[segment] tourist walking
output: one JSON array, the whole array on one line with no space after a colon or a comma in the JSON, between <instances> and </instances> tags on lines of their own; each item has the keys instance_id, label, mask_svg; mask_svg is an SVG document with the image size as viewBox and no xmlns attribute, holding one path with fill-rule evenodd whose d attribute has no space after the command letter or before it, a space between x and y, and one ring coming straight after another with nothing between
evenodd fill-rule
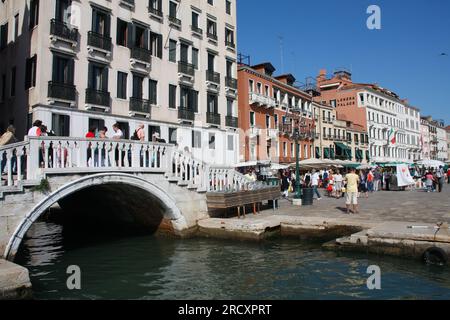
<instances>
[{"instance_id":1,"label":"tourist walking","mask_svg":"<svg viewBox=\"0 0 450 320\"><path fill-rule=\"evenodd\" d=\"M351 214L350 207L351 205L353 208L353 213L359 213L358 206L358 190L359 178L357 174L355 173L356 171L353 167L350 172L345 176L346 188L346 200L347 214Z\"/></svg>"},{"instance_id":2,"label":"tourist walking","mask_svg":"<svg viewBox=\"0 0 450 320\"><path fill-rule=\"evenodd\" d=\"M362 172L361 170L360 174L359 181L359 190L361 198L363 194L365 194L367 199L368 197L368 192L367 185L366 176L363 170Z\"/></svg>"},{"instance_id":3,"label":"tourist walking","mask_svg":"<svg viewBox=\"0 0 450 320\"><path fill-rule=\"evenodd\" d=\"M442 166L440 166L436 173L437 182L438 186L438 192L441 193L445 182L445 175L444 170Z\"/></svg>"},{"instance_id":4,"label":"tourist walking","mask_svg":"<svg viewBox=\"0 0 450 320\"><path fill-rule=\"evenodd\" d=\"M386 191L390 191L390 184L391 174L389 170L386 170L384 174L384 181L385 189Z\"/></svg>"},{"instance_id":5,"label":"tourist walking","mask_svg":"<svg viewBox=\"0 0 450 320\"><path fill-rule=\"evenodd\" d=\"M374 191L374 175L372 171L373 170L369 170L368 174L367 175L367 188L368 192L373 193Z\"/></svg>"},{"instance_id":6,"label":"tourist walking","mask_svg":"<svg viewBox=\"0 0 450 320\"><path fill-rule=\"evenodd\" d=\"M342 197L343 182L343 178L339 171L339 169L333 177L334 183L335 197L338 198L338 199Z\"/></svg>"},{"instance_id":7,"label":"tourist walking","mask_svg":"<svg viewBox=\"0 0 450 320\"><path fill-rule=\"evenodd\" d=\"M321 196L318 190L319 183L320 179L320 174L314 170L312 172L311 181L311 185L313 189L313 194L317 195L317 200L321 200Z\"/></svg>"},{"instance_id":8,"label":"tourist walking","mask_svg":"<svg viewBox=\"0 0 450 320\"><path fill-rule=\"evenodd\" d=\"M448 184L450 184L450 166L447 171L447 174Z\"/></svg>"},{"instance_id":9,"label":"tourist walking","mask_svg":"<svg viewBox=\"0 0 450 320\"><path fill-rule=\"evenodd\" d=\"M382 175L379 169L377 168L374 173L374 181L373 186L374 192L378 192L382 187L381 185Z\"/></svg>"},{"instance_id":10,"label":"tourist walking","mask_svg":"<svg viewBox=\"0 0 450 320\"><path fill-rule=\"evenodd\" d=\"M433 179L434 181L433 174L431 172L427 172L425 176L425 180L426 179L425 183L427 190L428 193L433 191Z\"/></svg>"},{"instance_id":11,"label":"tourist walking","mask_svg":"<svg viewBox=\"0 0 450 320\"><path fill-rule=\"evenodd\" d=\"M281 178L281 189L283 197L287 199L289 194L289 187L290 183L289 180L288 173L284 173Z\"/></svg>"}]
</instances>

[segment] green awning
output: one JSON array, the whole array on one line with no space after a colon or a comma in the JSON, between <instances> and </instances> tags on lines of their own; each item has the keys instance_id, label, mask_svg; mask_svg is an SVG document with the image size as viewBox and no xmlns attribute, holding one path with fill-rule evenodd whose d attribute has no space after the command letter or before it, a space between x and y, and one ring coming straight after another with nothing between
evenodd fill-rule
<instances>
[{"instance_id":1,"label":"green awning","mask_svg":"<svg viewBox=\"0 0 450 320\"><path fill-rule=\"evenodd\" d=\"M331 159L335 159L335 150L332 148L330 148L330 155Z\"/></svg>"},{"instance_id":2,"label":"green awning","mask_svg":"<svg viewBox=\"0 0 450 320\"><path fill-rule=\"evenodd\" d=\"M339 148L343 151L348 150L346 149L351 149L348 146L341 142L335 142L335 146Z\"/></svg>"},{"instance_id":3,"label":"green awning","mask_svg":"<svg viewBox=\"0 0 450 320\"><path fill-rule=\"evenodd\" d=\"M330 148L324 148L324 157L325 159L329 159L330 157Z\"/></svg>"},{"instance_id":4,"label":"green awning","mask_svg":"<svg viewBox=\"0 0 450 320\"><path fill-rule=\"evenodd\" d=\"M320 147L316 147L315 151L316 155L316 158L319 159L321 158L321 154Z\"/></svg>"},{"instance_id":5,"label":"green awning","mask_svg":"<svg viewBox=\"0 0 450 320\"><path fill-rule=\"evenodd\" d=\"M349 147L349 149L345 150L345 152L347 159L351 161L352 159L352 151Z\"/></svg>"}]
</instances>

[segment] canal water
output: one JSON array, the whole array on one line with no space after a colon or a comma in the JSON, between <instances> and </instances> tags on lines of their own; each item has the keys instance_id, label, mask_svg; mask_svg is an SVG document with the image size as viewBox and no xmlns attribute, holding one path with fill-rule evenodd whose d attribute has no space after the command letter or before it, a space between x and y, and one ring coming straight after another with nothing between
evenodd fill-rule
<instances>
[{"instance_id":1,"label":"canal water","mask_svg":"<svg viewBox=\"0 0 450 320\"><path fill-rule=\"evenodd\" d=\"M29 268L35 299L333 299L450 299L450 268L425 265L419 262L394 258L362 254L340 253L321 250L320 244L300 242L296 240L275 239L261 243L199 239L180 240L155 238L150 236L118 236L106 238L102 235L91 236L86 233L79 233L76 237L66 236L61 225L45 222L38 222L33 225L15 261ZM81 268L81 290L69 291L66 286L67 268L75 264ZM378 265L381 269L381 290L371 291L367 289L367 268L371 265Z\"/></svg>"}]
</instances>

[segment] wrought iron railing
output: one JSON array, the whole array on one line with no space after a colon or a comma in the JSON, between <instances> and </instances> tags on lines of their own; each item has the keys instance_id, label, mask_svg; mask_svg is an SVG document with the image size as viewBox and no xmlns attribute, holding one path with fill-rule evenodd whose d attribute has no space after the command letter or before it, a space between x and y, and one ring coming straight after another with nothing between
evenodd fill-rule
<instances>
[{"instance_id":1,"label":"wrought iron railing","mask_svg":"<svg viewBox=\"0 0 450 320\"><path fill-rule=\"evenodd\" d=\"M67 24L62 21L57 20L52 18L51 23L50 33L60 38L75 42L78 42L78 29L69 27L68 24Z\"/></svg>"},{"instance_id":2,"label":"wrought iron railing","mask_svg":"<svg viewBox=\"0 0 450 320\"><path fill-rule=\"evenodd\" d=\"M51 81L49 81L48 84L48 97L53 98L70 101L75 101L76 99L76 89L75 85L69 84L59 83Z\"/></svg>"},{"instance_id":3,"label":"wrought iron railing","mask_svg":"<svg viewBox=\"0 0 450 320\"><path fill-rule=\"evenodd\" d=\"M96 105L105 106L109 107L110 105L110 93L106 91L101 91L93 89L88 88L87 90L86 88L86 103Z\"/></svg>"},{"instance_id":4,"label":"wrought iron railing","mask_svg":"<svg viewBox=\"0 0 450 320\"><path fill-rule=\"evenodd\" d=\"M111 37L106 36L89 30L88 35L88 45L107 51L111 51L112 46L112 42Z\"/></svg>"}]
</instances>

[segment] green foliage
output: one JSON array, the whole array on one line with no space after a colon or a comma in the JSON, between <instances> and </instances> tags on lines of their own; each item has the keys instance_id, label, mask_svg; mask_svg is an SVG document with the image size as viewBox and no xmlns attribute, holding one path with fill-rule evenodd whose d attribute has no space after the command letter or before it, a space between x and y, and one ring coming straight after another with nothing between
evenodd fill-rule
<instances>
[{"instance_id":1,"label":"green foliage","mask_svg":"<svg viewBox=\"0 0 450 320\"><path fill-rule=\"evenodd\" d=\"M40 182L40 184L36 186L32 189L32 191L37 192L46 193L50 191L50 185L48 180L46 179L42 179Z\"/></svg>"}]
</instances>

